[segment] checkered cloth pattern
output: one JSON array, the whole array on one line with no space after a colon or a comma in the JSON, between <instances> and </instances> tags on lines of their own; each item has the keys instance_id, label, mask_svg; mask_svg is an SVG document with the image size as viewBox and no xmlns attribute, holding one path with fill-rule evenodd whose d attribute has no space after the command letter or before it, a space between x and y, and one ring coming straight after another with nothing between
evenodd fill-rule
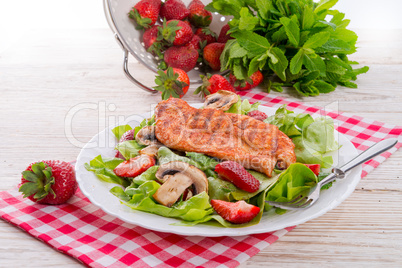
<instances>
[{"instance_id":1,"label":"checkered cloth pattern","mask_svg":"<svg viewBox=\"0 0 402 268\"><path fill-rule=\"evenodd\" d=\"M25 231L54 248L77 259L87 266L94 267L235 267L244 262L294 228L294 226L273 232L235 237L215 237L183 236L153 231L127 223L105 213L94 205L78 190L75 196L66 204L55 206L42 205L34 203L28 199L23 199L17 188L11 190L0 192L0 217ZM304 112L331 116L334 120L337 130L344 135L354 144L358 151L362 151L384 138L397 137L400 141L397 146L368 162L364 164L362 178L402 146L402 128L341 113L330 111L277 97L252 91L239 93L252 102L259 101L265 106L276 107L286 104L289 109L299 113Z\"/></svg>"}]
</instances>

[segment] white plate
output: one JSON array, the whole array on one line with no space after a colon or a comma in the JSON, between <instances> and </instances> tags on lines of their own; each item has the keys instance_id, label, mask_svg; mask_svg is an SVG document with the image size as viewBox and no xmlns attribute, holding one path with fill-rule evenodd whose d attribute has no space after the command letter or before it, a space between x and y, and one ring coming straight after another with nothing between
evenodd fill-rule
<instances>
[{"instance_id":1,"label":"white plate","mask_svg":"<svg viewBox=\"0 0 402 268\"><path fill-rule=\"evenodd\" d=\"M320 199L311 207L304 210L288 212L282 215L278 215L272 210L263 214L262 218L259 224L252 226L241 228L226 228L200 224L192 227L171 225L180 221L179 220L139 211L133 210L126 206L120 203L120 200L108 191L115 186L114 184L106 183L98 179L93 173L86 170L83 164L88 162L98 155L105 157L114 157L115 153L114 148L116 144L116 140L111 130L114 126L104 130L92 138L81 151L79 155L75 166L77 179L80 188L84 195L95 205L99 207L108 214L113 215L126 222L138 225L152 230L183 235L202 236L216 237L219 236L238 236L250 234L270 232L303 223L320 216L334 208L346 199L354 190L360 179L362 170L361 166L357 167L348 173L345 179L341 180L337 180L329 190L322 191ZM357 156L358 152L350 141L344 136L336 132L339 144L343 147L333 155L335 164L339 166ZM129 124L133 127L139 124L143 118L149 117L149 114L144 116L135 116L119 124ZM267 107L261 107L259 109L269 115L274 113L275 109ZM200 107L201 104L191 106Z\"/></svg>"}]
</instances>

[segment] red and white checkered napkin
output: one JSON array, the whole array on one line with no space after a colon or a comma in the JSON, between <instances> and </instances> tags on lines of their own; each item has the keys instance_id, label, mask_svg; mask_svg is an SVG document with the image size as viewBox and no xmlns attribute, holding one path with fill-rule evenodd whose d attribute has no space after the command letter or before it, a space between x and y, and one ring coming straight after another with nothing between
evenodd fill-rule
<instances>
[{"instance_id":1,"label":"red and white checkered napkin","mask_svg":"<svg viewBox=\"0 0 402 268\"><path fill-rule=\"evenodd\" d=\"M55 206L42 205L34 203L28 199L23 199L17 188L12 190L0 192L0 217L9 222L19 227L58 250L72 256L88 266L95 267L200 267L235 267L274 242L293 228L288 228L274 232L235 237L191 237L152 231L123 221L107 214L95 206L78 190L76 194L67 204Z\"/></svg>"},{"instance_id":2,"label":"red and white checkered napkin","mask_svg":"<svg viewBox=\"0 0 402 268\"><path fill-rule=\"evenodd\" d=\"M127 223L107 214L92 204L79 191L67 204L56 206L50 206L35 204L27 199L23 200L17 189L0 192L0 217L9 222L19 227L58 250L72 256L90 267L123 267L127 266L138 267L234 267L245 261L292 229L292 227L274 232L236 237L219 237L215 238L201 237L190 237L152 231ZM287 104L289 109L298 113L302 112L326 114L334 118L337 130L343 134L361 151L384 138L398 137L400 141L397 146L365 164L363 168L363 177L402 146L402 127L393 126L355 116L332 112L327 112L317 107L309 107L301 103L289 101L278 97L272 98L263 93L255 93L249 91L240 93L252 102L259 101L265 106L278 107L283 104Z\"/></svg>"}]
</instances>

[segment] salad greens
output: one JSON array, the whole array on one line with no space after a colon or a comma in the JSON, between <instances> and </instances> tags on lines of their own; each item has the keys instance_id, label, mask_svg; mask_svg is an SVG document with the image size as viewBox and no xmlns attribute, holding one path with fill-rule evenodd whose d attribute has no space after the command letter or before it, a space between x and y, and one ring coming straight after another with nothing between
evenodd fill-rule
<instances>
[{"instance_id":1,"label":"salad greens","mask_svg":"<svg viewBox=\"0 0 402 268\"><path fill-rule=\"evenodd\" d=\"M290 137L295 145L295 152L298 162L309 164L319 164L324 168L328 168L332 166L333 162L332 156L325 155L329 152L335 151L339 149L339 146L335 138L334 131L334 125L333 120L329 117L320 117L314 120L311 115L302 113L297 115L293 112L286 109L286 104L277 109L274 115L268 117L264 122L278 126L279 130L280 130Z\"/></svg>"},{"instance_id":2,"label":"salad greens","mask_svg":"<svg viewBox=\"0 0 402 268\"><path fill-rule=\"evenodd\" d=\"M157 165L151 167L141 174L133 178L121 178L112 171L125 160L118 158L104 158L100 155L84 165L86 169L93 172L100 180L119 185L112 188L110 192L121 200L121 203L133 209L156 214L167 217L173 217L183 220L175 225L191 226L202 223L234 228L248 226L259 223L264 211L269 211L272 207L267 204L265 200L275 201L279 202L292 200L297 196L305 193L327 174L320 173L318 177L305 165L298 163L291 164L285 171L275 170L271 178L254 170L247 170L261 183L259 188L254 194L239 189L232 183L221 179L214 170L220 160L196 152L186 152L185 156L177 154L169 148L163 146L158 149L157 156ZM275 114L267 118L264 122L276 125L283 132L292 139L296 147L295 152L299 163L318 163L325 167L329 167L332 163L332 158L324 154L339 148L334 136L334 127L332 119L325 117L314 119L308 114L296 114L283 106L276 110ZM208 192L201 192L185 201L182 195L177 202L170 207L163 206L154 200L153 195L161 186L155 175L161 165L172 161L180 161L185 162L198 168L206 174L208 181ZM227 221L215 213L210 204L210 199L218 199L231 202L243 200L260 208L260 213L250 222L243 224L234 224ZM143 147L134 140L119 143L115 148L127 159L136 156ZM258 108L259 103L251 104L246 100L242 101L240 97L238 102L232 106L231 111L240 114L245 114ZM112 131L118 140L127 131L133 129L128 125L116 126ZM148 120L144 120L135 130L135 134L144 127L152 124L156 121L152 118ZM282 214L286 210L276 209L275 213ZM326 184L325 189L331 186Z\"/></svg>"},{"instance_id":3,"label":"salad greens","mask_svg":"<svg viewBox=\"0 0 402 268\"><path fill-rule=\"evenodd\" d=\"M123 186L127 186L130 184L127 180L116 175L113 171L123 160L119 158L107 158L103 159L101 155L99 155L96 157L88 163L85 163L85 167L88 171L92 171L97 177L103 181L110 183L114 183L119 184Z\"/></svg>"},{"instance_id":4,"label":"salad greens","mask_svg":"<svg viewBox=\"0 0 402 268\"><path fill-rule=\"evenodd\" d=\"M289 166L280 176L278 180L267 194L266 200L270 201L281 202L288 202L292 200L296 197L300 195L307 194L311 187L315 186L317 182L317 176L306 166L302 164L298 163L294 163ZM276 209L276 213L282 214L286 210L280 209ZM267 204L267 208L269 207Z\"/></svg>"},{"instance_id":5,"label":"salad greens","mask_svg":"<svg viewBox=\"0 0 402 268\"><path fill-rule=\"evenodd\" d=\"M236 39L228 40L220 58L221 64L221 70L230 70L240 80L244 80L260 69L267 77L272 76L267 85L267 90L283 91L283 86L291 86L300 94L306 96L313 96L334 91L337 85L353 88L357 88L356 84L350 81L357 80L357 75L368 72L368 66L353 69L352 65L358 63L349 60L347 56L356 52L356 45L357 37L356 33L346 28L350 21L345 18L345 14L332 8L338 0L321 0L318 4L311 0L213 0L206 8L211 11L234 17L229 23L230 27L229 34Z\"/></svg>"},{"instance_id":6,"label":"salad greens","mask_svg":"<svg viewBox=\"0 0 402 268\"><path fill-rule=\"evenodd\" d=\"M242 101L239 95L238 99L239 99L236 103L232 105L228 111L225 112L230 113L241 114L245 115L250 112L258 109L258 106L261 104L258 102L256 102L252 104L249 103L248 99L246 99Z\"/></svg>"}]
</instances>

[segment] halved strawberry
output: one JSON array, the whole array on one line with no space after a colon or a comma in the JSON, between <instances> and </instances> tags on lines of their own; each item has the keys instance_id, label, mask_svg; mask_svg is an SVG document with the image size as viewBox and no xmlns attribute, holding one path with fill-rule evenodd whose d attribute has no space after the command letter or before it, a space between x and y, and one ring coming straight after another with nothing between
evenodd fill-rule
<instances>
[{"instance_id":1,"label":"halved strawberry","mask_svg":"<svg viewBox=\"0 0 402 268\"><path fill-rule=\"evenodd\" d=\"M155 165L155 159L149 155L143 154L136 157L130 159L121 163L114 169L114 173L118 176L123 177L135 177L141 174L149 168Z\"/></svg>"},{"instance_id":2,"label":"halved strawberry","mask_svg":"<svg viewBox=\"0 0 402 268\"><path fill-rule=\"evenodd\" d=\"M228 221L233 223L240 224L245 223L250 221L257 216L260 211L260 208L251 204L249 204L242 200L234 203L221 200L216 200L211 200L211 204L215 211L223 218Z\"/></svg>"},{"instance_id":3,"label":"halved strawberry","mask_svg":"<svg viewBox=\"0 0 402 268\"><path fill-rule=\"evenodd\" d=\"M254 192L258 190L260 185L260 182L241 165L239 163L232 161L225 161L218 164L215 168L215 172L217 172L222 179L232 182L235 186L242 190L249 192Z\"/></svg>"},{"instance_id":4,"label":"halved strawberry","mask_svg":"<svg viewBox=\"0 0 402 268\"><path fill-rule=\"evenodd\" d=\"M320 164L303 164L313 171L313 173L317 176L319 175L320 171Z\"/></svg>"},{"instance_id":5,"label":"halved strawberry","mask_svg":"<svg viewBox=\"0 0 402 268\"><path fill-rule=\"evenodd\" d=\"M247 116L249 116L253 118L258 120L263 121L269 117L265 114L265 113L261 111L255 110L256 111L252 111L248 113L247 112Z\"/></svg>"}]
</instances>

